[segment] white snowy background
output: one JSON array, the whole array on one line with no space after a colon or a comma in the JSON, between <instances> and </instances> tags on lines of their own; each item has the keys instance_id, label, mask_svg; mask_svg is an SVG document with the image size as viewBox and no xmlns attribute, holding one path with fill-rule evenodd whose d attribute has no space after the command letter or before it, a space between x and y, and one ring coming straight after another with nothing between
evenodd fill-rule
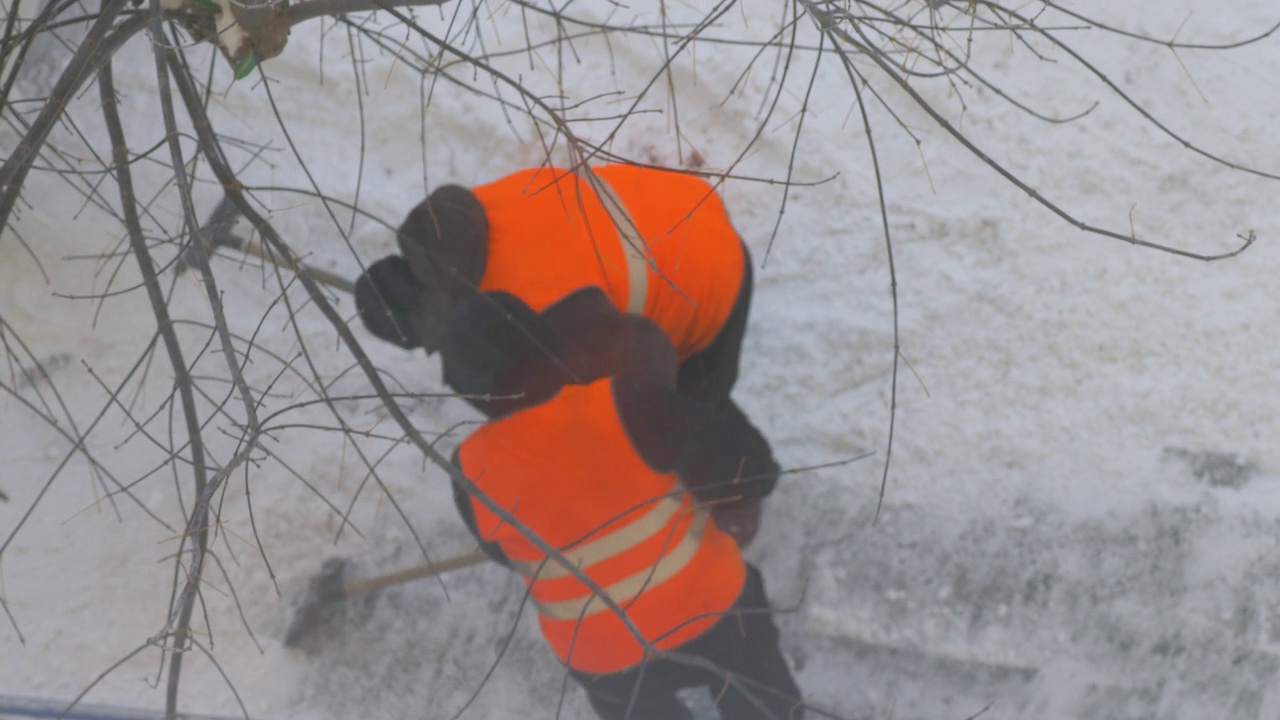
<instances>
[{"instance_id":1,"label":"white snowy background","mask_svg":"<svg viewBox=\"0 0 1280 720\"><path fill-rule=\"evenodd\" d=\"M860 462L787 476L767 504L764 526L749 555L763 570L788 654L811 704L844 717L961 720L990 706L982 718L1280 718L1280 257L1280 183L1210 162L1169 139L1059 49L1037 40L1044 62L1007 34L973 35L973 66L1002 89L1050 116L1094 112L1067 125L1040 122L979 87L956 94L940 79L913 84L986 152L1078 219L1197 253L1229 252L1252 229L1259 242L1238 258L1206 264L1086 234L1057 218L968 153L886 81L876 86L922 142L919 147L883 109L869 105L888 209L898 288L902 356L892 462L878 523L874 521L887 440L894 341L888 260L867 142L849 80L833 55L818 68L793 163L795 181L830 181L792 189L775 242L767 247L783 197L780 185L729 179L722 194L756 261L756 292L736 397L770 439L783 466L798 468L876 453ZM350 440L306 425L334 423L323 406L289 412L266 460L228 483L216 545L225 570L208 574L196 635L213 653L188 655L180 691L184 711L217 714L270 718L454 718L491 718L592 718L580 691L564 682L527 609L518 625L520 581L490 565L356 599L298 651L280 645L292 601L328 556L345 556L365 576L421 562L415 532L434 559L470 549L442 474L407 445L363 443L413 530L373 484L363 490L337 543L340 520L286 465L345 509L367 474ZM0 560L0 591L17 626L0 617L0 694L69 700L165 625L177 535L146 513L180 524L179 486L157 443L133 432L135 419L168 443L169 418L131 418L108 401L155 332L149 305L129 257L111 286L119 223L83 200L87 183L33 172L19 221L0 238L0 315L52 377L28 382L11 360L6 383L36 405L58 393L82 433L110 405L88 445L139 502L105 493L66 437L8 394L0 406L0 537L40 500ZM345 30L314 22L296 27L285 54L263 65L289 138L277 126L258 76L236 83L219 63L211 109L222 133L271 147L235 162L251 185L310 187L288 144L291 139L324 192L360 205L368 217L297 194L258 192L277 228L310 262L348 276L394 248L392 227L434 185L482 183L546 157L529 122L447 82L434 84L367 43L354 57ZM1231 51L1179 50L1073 26L1063 17L1058 34L1170 129L1234 162L1280 171L1280 45L1274 37ZM611 142L614 153L663 164L725 171L757 130L772 56L734 87L755 49L701 41L671 68L679 125L664 90L648 97ZM626 110L625 97L660 69L661 39L621 36L576 38L572 53L514 53L499 64L540 96L592 102L595 115ZM1073 9L1132 32L1217 44L1257 34L1280 20L1280 8L1263 0L1070 3ZM253 264L214 260L231 327L284 357L299 350L273 279ZM356 329L377 365L422 398L404 402L415 424L431 437L476 416L443 393L436 362L380 344ZM785 179L815 54L801 51L761 138L734 173ZM135 152L161 138L150 49L139 37L115 65ZM111 670L85 702L161 709L160 653L150 648ZM323 320L292 290L300 330L335 395L369 392ZM483 7L487 50L524 47L524 20L545 38L555 27L500 1ZM774 3L749 2L727 11L706 36L766 38L782 13ZM572 12L618 25L658 21L657 9L594 2ZM205 321L208 301L193 273L175 282L173 315ZM372 399L349 400L340 409L359 429L398 435ZM109 151L93 87L77 101L81 131L102 154ZM52 43L37 48L27 81L37 95L67 56ZM156 408L173 378L159 357L136 394L138 408ZM422 27L448 34L453 8L418 10ZM281 367L263 354L246 370L252 383L269 385ZM177 200L170 190L150 222L175 227ZM303 379L286 373L272 392L302 397ZM575 129L596 142L617 123L596 121ZM198 353L206 331L184 325L189 354ZM278 595L253 539L257 533L279 583ZM458 65L450 70L479 88L490 83ZM196 192L206 212L219 195L207 184ZM810 19L801 19L803 43L816 43ZM465 425L444 436L447 450L468 431ZM706 12L680 6L672 22Z\"/></svg>"}]
</instances>

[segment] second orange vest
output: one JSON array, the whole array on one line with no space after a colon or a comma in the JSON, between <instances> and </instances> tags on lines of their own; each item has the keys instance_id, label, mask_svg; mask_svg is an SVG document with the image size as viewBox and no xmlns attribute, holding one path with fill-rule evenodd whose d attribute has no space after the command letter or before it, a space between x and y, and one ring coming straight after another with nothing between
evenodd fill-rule
<instances>
[{"instance_id":1,"label":"second orange vest","mask_svg":"<svg viewBox=\"0 0 1280 720\"><path fill-rule=\"evenodd\" d=\"M709 521L707 510L696 507L673 473L659 473L647 465L634 448L619 418L609 378L586 385L567 385L552 400L482 426L458 448L461 468L483 491L588 576L618 604L647 641L659 649L672 649L707 631L737 600L745 583L745 565L735 541ZM579 579L473 497L477 533L487 541L496 542L527 581L545 638L563 662L581 672L606 673L630 668L644 659L644 649L618 616Z\"/></svg>"}]
</instances>

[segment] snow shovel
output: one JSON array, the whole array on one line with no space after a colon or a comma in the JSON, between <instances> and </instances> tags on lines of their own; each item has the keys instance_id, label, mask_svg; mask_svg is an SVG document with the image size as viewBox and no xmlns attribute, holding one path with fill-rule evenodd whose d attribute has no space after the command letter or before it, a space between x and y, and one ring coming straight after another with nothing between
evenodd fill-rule
<instances>
[{"instance_id":1,"label":"snow shovel","mask_svg":"<svg viewBox=\"0 0 1280 720\"><path fill-rule=\"evenodd\" d=\"M286 647L297 647L314 627L322 622L328 608L352 597L415 580L434 576L454 570L477 565L490 560L490 555L478 549L469 553L433 563L425 564L369 579L351 582L343 582L345 563L341 558L331 558L323 564L319 574L311 580L305 594L295 607L293 618L285 634L284 643Z\"/></svg>"},{"instance_id":2,"label":"snow shovel","mask_svg":"<svg viewBox=\"0 0 1280 720\"><path fill-rule=\"evenodd\" d=\"M392 586L479 564L491 559L486 553L478 549L469 553L435 563L429 563L370 579L348 583L343 582L345 564L342 559L332 558L323 564L320 572L309 584L306 592L294 609L293 618L286 631L284 641L286 647L297 647L314 627L321 624L330 607L349 598ZM280 256L265 250L261 245L234 234L231 230L239 216L228 196L224 197L208 218L204 229L211 241L207 250L210 254L219 247L232 248L276 266L307 275L318 282L348 294L355 294L355 283L334 273L302 263L290 263ZM178 266L179 273L199 260L195 252L189 249L180 260Z\"/></svg>"}]
</instances>

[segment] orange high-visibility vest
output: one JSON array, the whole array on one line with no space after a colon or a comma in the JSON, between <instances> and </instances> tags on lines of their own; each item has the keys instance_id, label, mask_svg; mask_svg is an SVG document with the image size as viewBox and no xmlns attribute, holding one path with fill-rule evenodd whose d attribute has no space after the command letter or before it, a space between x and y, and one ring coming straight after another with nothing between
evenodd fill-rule
<instances>
[{"instance_id":1,"label":"orange high-visibility vest","mask_svg":"<svg viewBox=\"0 0 1280 720\"><path fill-rule=\"evenodd\" d=\"M672 649L708 630L737 600L745 583L745 565L735 541L708 520L708 510L698 508L673 473L660 473L649 467L635 450L618 414L609 378L586 385L568 385L547 402L484 425L459 447L461 470L487 494L605 590L656 649ZM595 596L588 586L473 497L476 529L483 540L496 542L528 584L544 636L563 662L582 673L609 673L632 667L644 659L644 649L615 613Z\"/></svg>"},{"instance_id":2,"label":"orange high-visibility vest","mask_svg":"<svg viewBox=\"0 0 1280 720\"><path fill-rule=\"evenodd\" d=\"M615 164L592 170L604 186L598 186L568 169L556 168L527 169L472 190L485 209L490 229L486 269L478 287L482 291L506 291L520 298L537 313L579 288L600 286L618 309L645 315L665 331L683 360L710 345L732 312L744 275L745 252L718 195L706 181L683 173ZM620 208L611 213L595 188L615 197ZM638 237L623 239L616 227L638 231Z\"/></svg>"}]
</instances>

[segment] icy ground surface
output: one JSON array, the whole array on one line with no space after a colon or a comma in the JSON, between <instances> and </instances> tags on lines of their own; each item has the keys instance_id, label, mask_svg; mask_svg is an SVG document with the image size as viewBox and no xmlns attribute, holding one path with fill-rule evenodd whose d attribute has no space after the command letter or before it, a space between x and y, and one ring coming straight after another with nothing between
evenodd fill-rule
<instances>
[{"instance_id":1,"label":"icy ground surface","mask_svg":"<svg viewBox=\"0 0 1280 720\"><path fill-rule=\"evenodd\" d=\"M787 476L770 502L751 556L762 568L800 684L814 705L846 717L945 720L1026 718L1240 720L1280 719L1280 207L1276 182L1217 167L1156 132L1110 91L1066 60L1045 66L1007 38L975 45L975 64L1004 89L1056 117L1099 106L1080 122L1055 126L1030 118L985 90L966 89L964 116L944 83L918 85L986 150L1078 218L1200 253L1224 252L1252 228L1261 240L1241 258L1206 264L1083 234L1034 203L963 150L887 85L880 86L923 142L920 150L883 111L872 111L897 265L902 357L892 467L878 522L874 521L888 429L893 320L887 259L867 149L846 77L833 58L819 72L794 168L797 180L835 179L791 193L775 244L767 246L782 196L777 186L729 180L724 196L756 258L756 292L737 397L791 469L877 453L862 462ZM334 513L276 461L227 486L221 568L206 592L210 652L189 654L182 689L184 709L234 716L238 698L255 718L453 718L592 718L581 693L563 681L520 599L518 580L493 567L478 567L351 601L300 651L279 644L292 601L327 556L350 557L354 574L375 575L420 561L418 544L380 489L362 495L340 540ZM0 400L0 536L16 525L52 475L57 477L0 563L0 590L18 627L0 617L0 693L70 699L164 626L176 534L148 517L181 518L171 475L138 483L136 498L107 504L82 459L62 464L70 443L13 396ZM83 431L150 340L155 321L140 291L94 302L114 264L82 259L113 247L119 228L59 179L33 173L20 230L49 279L10 231L0 239L0 314L42 362ZM393 225L432 185L482 182L543 157L532 132L514 133L496 107L443 83L433 90L428 147L422 151L419 79L380 55L367 71L363 208ZM1084 33L1064 34L1118 86L1196 144L1273 172L1280 167L1280 45L1273 39L1225 55ZM291 137L326 191L352 200L360 156L346 37L330 36L321 85L318 26L297 28L284 55L265 64ZM710 45L672 71L681 95L680 133L713 170L726 168L755 129L757 101L719 104L746 63L733 47ZM1130 30L1189 41L1220 42L1258 33L1280 19L1268 0L1231 0L1204 14L1193 1L1076 4ZM383 458L378 472L434 558L470 548L440 474L403 446ZM344 508L366 475L349 445L334 433L283 432L270 449ZM228 135L276 132L272 154L246 171L258 185L307 185L266 109L262 87L243 81L213 99ZM286 355L297 349L278 309L263 322L276 293L256 269L220 259L217 273L235 329ZM317 264L354 277L359 267L319 202L266 193L278 229ZM653 44L585 39L575 45L583 65L568 64L573 98L652 73ZM811 57L792 70L800 78L739 174L783 178ZM158 653L146 649L112 670L88 701L162 708ZM93 449L123 483L145 476L164 459L142 439L121 447L133 425L115 410L92 437ZM154 90L149 50L135 42L116 67L139 149L158 137L159 119L140 111ZM615 152L680 165L669 116L655 113L626 124ZM367 341L374 362L414 391L440 392L436 363ZM430 395L405 403L418 426L436 433L474 417L460 401ZM392 249L392 233L362 216L352 223L351 248L367 263ZM771 27L773 3L751 3L722 17L723 34ZM318 369L349 395L368 391L334 351L317 355ZM187 275L174 287L174 315L201 318L205 291ZM299 326L316 348L334 350L333 332L304 308ZM520 39L519 12L482 13L506 43ZM373 400L349 400L342 411L388 433ZM172 378L160 363L144 383L143 403L168 393ZM521 60L515 68L549 96L556 89ZM331 422L320 408L293 413L288 422ZM28 401L51 397L23 379L10 379ZM265 360L249 373L264 386L277 370ZM264 545L281 592L277 594L252 538ZM106 133L91 120L80 129L100 144ZM764 70L749 76L746 91L763 92ZM444 28L439 14L420 13L426 27Z\"/></svg>"}]
</instances>

